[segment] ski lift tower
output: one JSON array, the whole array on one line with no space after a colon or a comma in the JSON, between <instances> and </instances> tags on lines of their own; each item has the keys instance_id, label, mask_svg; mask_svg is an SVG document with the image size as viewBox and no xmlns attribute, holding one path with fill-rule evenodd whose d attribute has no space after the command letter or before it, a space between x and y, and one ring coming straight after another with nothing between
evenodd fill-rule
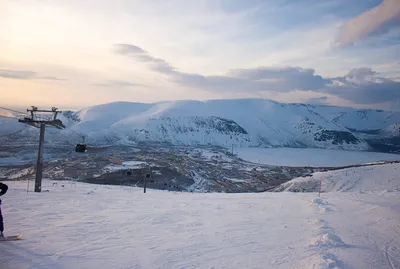
<instances>
[{"instance_id":1,"label":"ski lift tower","mask_svg":"<svg viewBox=\"0 0 400 269\"><path fill-rule=\"evenodd\" d=\"M62 111L58 111L58 108L52 107L52 110L39 110L38 107L32 106L31 109L27 109L27 112L30 112L30 116L17 120L20 122L40 129L40 134L38 154L37 162L36 167L35 188L34 192L41 192L42 177L43 167L43 154L44 142L45 128L46 126L53 127L60 129L64 129L66 125L63 125L62 121L57 118L58 113L62 113Z\"/></svg>"}]
</instances>

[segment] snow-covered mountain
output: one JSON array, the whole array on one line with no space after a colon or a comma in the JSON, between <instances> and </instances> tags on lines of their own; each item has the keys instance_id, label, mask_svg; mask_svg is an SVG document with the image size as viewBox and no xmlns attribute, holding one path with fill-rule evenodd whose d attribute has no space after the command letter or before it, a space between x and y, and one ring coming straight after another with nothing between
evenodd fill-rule
<instances>
[{"instance_id":1,"label":"snow-covered mountain","mask_svg":"<svg viewBox=\"0 0 400 269\"><path fill-rule=\"evenodd\" d=\"M390 125L385 128L381 129L380 132L381 134L386 136L388 137L392 137L399 136L400 134L400 122L396 122L398 123L392 124Z\"/></svg>"},{"instance_id":2,"label":"snow-covered mountain","mask_svg":"<svg viewBox=\"0 0 400 269\"><path fill-rule=\"evenodd\" d=\"M211 145L243 147L251 146L260 147L304 147L366 150L370 148L364 135L370 131L377 132L382 131L400 122L400 113L396 112L377 110L358 110L349 108L300 104L286 104L263 99L230 99L226 100L194 101L174 101L149 104L124 102L117 102L94 106L75 112L64 112L60 119L70 128L57 133L56 138L48 133L47 138L53 141L63 139L79 142L80 138L73 134L70 129L87 137L89 144L122 144L143 141L147 141L189 145ZM11 119L1 119L7 122Z\"/></svg>"}]
</instances>

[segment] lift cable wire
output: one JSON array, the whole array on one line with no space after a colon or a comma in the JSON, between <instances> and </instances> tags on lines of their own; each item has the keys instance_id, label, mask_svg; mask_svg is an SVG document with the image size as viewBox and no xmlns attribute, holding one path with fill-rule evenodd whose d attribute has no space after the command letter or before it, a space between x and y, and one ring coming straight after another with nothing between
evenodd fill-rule
<instances>
[{"instance_id":1,"label":"lift cable wire","mask_svg":"<svg viewBox=\"0 0 400 269\"><path fill-rule=\"evenodd\" d=\"M80 153L87 152L88 147L86 143L85 142L85 138L87 137L77 132L66 126L66 128L73 132L74 133L82 138L82 143L78 143L75 148L76 153L77 152L82 152Z\"/></svg>"},{"instance_id":2,"label":"lift cable wire","mask_svg":"<svg viewBox=\"0 0 400 269\"><path fill-rule=\"evenodd\" d=\"M21 129L17 131L12 132L7 134L1 134L1 136L7 136L15 134L26 129L27 128L22 128L24 129Z\"/></svg>"},{"instance_id":3,"label":"lift cable wire","mask_svg":"<svg viewBox=\"0 0 400 269\"><path fill-rule=\"evenodd\" d=\"M69 140L65 140L62 142L65 142L68 146L72 146L76 144L74 143ZM50 129L46 132L52 135L59 135L59 133L53 132L51 131L55 129Z\"/></svg>"},{"instance_id":4,"label":"lift cable wire","mask_svg":"<svg viewBox=\"0 0 400 269\"><path fill-rule=\"evenodd\" d=\"M21 114L28 114L25 112L18 111L4 107L0 107L0 109L2 109L13 112Z\"/></svg>"},{"instance_id":5,"label":"lift cable wire","mask_svg":"<svg viewBox=\"0 0 400 269\"><path fill-rule=\"evenodd\" d=\"M82 138L86 137L85 136L81 134L80 134L77 132L73 130L67 126L65 127L74 133Z\"/></svg>"},{"instance_id":6,"label":"lift cable wire","mask_svg":"<svg viewBox=\"0 0 400 269\"><path fill-rule=\"evenodd\" d=\"M76 147L76 151L81 152L86 152L87 150L87 146L85 142L85 140L86 136L79 133L73 130L67 126L63 126L63 128L66 128L78 136L82 138L82 143L77 144ZM49 121L49 122L53 120L53 116L44 114L32 113L31 118L32 121ZM28 115L28 113L19 111L5 107L0 107L0 109L20 114L16 117L11 117L0 115L0 118L8 118L17 119L18 117L19 116ZM34 111L41 112L51 112L49 111L37 111L37 107L32 107L33 111L29 110L27 111L36 112ZM22 129L15 132L10 133L4 135L6 136L13 135L25 129ZM56 110L52 110L53 114ZM47 126L51 128L51 125Z\"/></svg>"},{"instance_id":7,"label":"lift cable wire","mask_svg":"<svg viewBox=\"0 0 400 269\"><path fill-rule=\"evenodd\" d=\"M28 113L15 110L0 106L0 109L2 109L16 113L22 114L26 115ZM40 115L42 116L36 115L35 116L41 119L44 119L49 120L53 117L50 115L51 116ZM65 127L77 135L82 138L86 136L83 135L78 133L67 126ZM1 116L0 114L0 117L5 118L16 118L18 117L13 117Z\"/></svg>"}]
</instances>

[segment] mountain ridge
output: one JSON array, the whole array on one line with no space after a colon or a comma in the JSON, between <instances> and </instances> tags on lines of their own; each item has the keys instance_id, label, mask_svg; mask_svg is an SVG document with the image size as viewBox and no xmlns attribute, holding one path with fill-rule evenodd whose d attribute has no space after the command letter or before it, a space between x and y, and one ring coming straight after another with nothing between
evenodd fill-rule
<instances>
[{"instance_id":1,"label":"mountain ridge","mask_svg":"<svg viewBox=\"0 0 400 269\"><path fill-rule=\"evenodd\" d=\"M112 143L122 144L140 142L160 142L178 145L210 145L226 147L234 146L239 147L302 147L325 148L352 150L372 150L367 139L379 140L383 133L387 136L397 136L396 132L390 132L386 131L400 122L400 112L371 109L357 109L345 107L295 103L282 103L265 99L250 98L248 99L223 99L200 101L190 100L168 101L154 103L114 102L92 106L75 112L67 111L62 114L60 118L68 128L87 137L88 144L101 145ZM58 131L59 139L73 140L69 129ZM11 119L0 119L4 122ZM18 135L24 135L25 130Z\"/></svg>"}]
</instances>

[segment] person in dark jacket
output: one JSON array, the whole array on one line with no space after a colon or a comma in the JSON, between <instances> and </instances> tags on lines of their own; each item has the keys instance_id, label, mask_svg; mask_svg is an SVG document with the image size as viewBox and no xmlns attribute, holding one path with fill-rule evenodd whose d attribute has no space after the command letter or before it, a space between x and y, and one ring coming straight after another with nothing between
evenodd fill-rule
<instances>
[{"instance_id":1,"label":"person in dark jacket","mask_svg":"<svg viewBox=\"0 0 400 269\"><path fill-rule=\"evenodd\" d=\"M1 206L1 198L0 200L0 236L3 237L4 237L3 232L4 232L3 215L2 217ZM0 182L0 196L4 195L7 191L8 190L8 186L7 185Z\"/></svg>"}]
</instances>

